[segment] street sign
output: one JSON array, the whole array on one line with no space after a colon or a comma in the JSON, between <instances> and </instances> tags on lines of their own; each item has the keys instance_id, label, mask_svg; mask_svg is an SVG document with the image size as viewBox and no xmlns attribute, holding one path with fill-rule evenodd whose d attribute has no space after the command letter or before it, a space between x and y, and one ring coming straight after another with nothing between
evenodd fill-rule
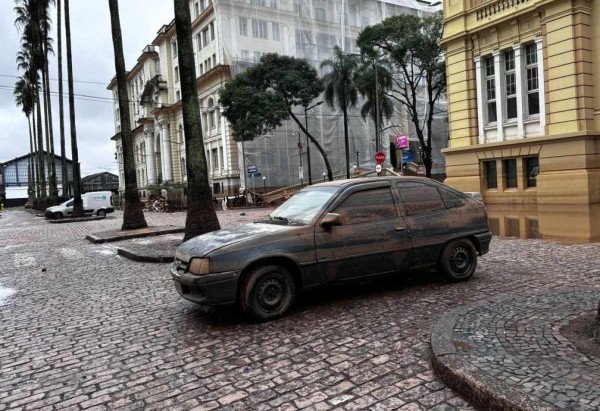
<instances>
[{"instance_id":1,"label":"street sign","mask_svg":"<svg viewBox=\"0 0 600 411\"><path fill-rule=\"evenodd\" d=\"M381 164L377 164L375 169L378 174L381 173L382 169L382 168Z\"/></svg>"},{"instance_id":2,"label":"street sign","mask_svg":"<svg viewBox=\"0 0 600 411\"><path fill-rule=\"evenodd\" d=\"M409 144L408 136L404 135L399 135L395 137L395 140L397 148L402 149L406 148L410 145Z\"/></svg>"},{"instance_id":3,"label":"street sign","mask_svg":"<svg viewBox=\"0 0 600 411\"><path fill-rule=\"evenodd\" d=\"M247 168L247 172L250 174L256 173L257 171L257 166L255 165L248 165Z\"/></svg>"},{"instance_id":4,"label":"street sign","mask_svg":"<svg viewBox=\"0 0 600 411\"><path fill-rule=\"evenodd\" d=\"M262 174L259 172L255 173L254 174L253 172L252 177L256 178L257 177L261 177Z\"/></svg>"},{"instance_id":5,"label":"street sign","mask_svg":"<svg viewBox=\"0 0 600 411\"><path fill-rule=\"evenodd\" d=\"M402 162L404 163L413 162L414 160L414 154L412 150L404 150L402 153Z\"/></svg>"},{"instance_id":6,"label":"street sign","mask_svg":"<svg viewBox=\"0 0 600 411\"><path fill-rule=\"evenodd\" d=\"M375 159L376 163L381 164L385 162L386 157L385 153L380 151L375 154Z\"/></svg>"}]
</instances>

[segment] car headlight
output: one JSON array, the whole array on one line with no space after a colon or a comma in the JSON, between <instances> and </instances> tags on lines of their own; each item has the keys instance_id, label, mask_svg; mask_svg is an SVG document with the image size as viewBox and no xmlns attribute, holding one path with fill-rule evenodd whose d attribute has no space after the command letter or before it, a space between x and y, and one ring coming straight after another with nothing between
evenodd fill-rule
<instances>
[{"instance_id":1,"label":"car headlight","mask_svg":"<svg viewBox=\"0 0 600 411\"><path fill-rule=\"evenodd\" d=\"M189 255L178 249L177 249L175 253L175 259L187 264L190 260L191 257Z\"/></svg>"},{"instance_id":2,"label":"car headlight","mask_svg":"<svg viewBox=\"0 0 600 411\"><path fill-rule=\"evenodd\" d=\"M192 258L190 262L188 267L188 271L192 274L199 275L204 275L209 273L209 258Z\"/></svg>"}]
</instances>

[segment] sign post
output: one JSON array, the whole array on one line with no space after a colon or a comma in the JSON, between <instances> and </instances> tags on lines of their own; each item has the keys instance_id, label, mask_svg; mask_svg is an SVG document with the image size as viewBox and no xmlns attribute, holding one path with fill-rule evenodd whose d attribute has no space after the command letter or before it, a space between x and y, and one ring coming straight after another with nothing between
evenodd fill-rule
<instances>
[{"instance_id":1,"label":"sign post","mask_svg":"<svg viewBox=\"0 0 600 411\"><path fill-rule=\"evenodd\" d=\"M382 166L381 164L385 162L386 157L384 152L383 152L380 151L375 154L375 160L377 164L376 167L377 176L380 176L380 174L382 170Z\"/></svg>"}]
</instances>

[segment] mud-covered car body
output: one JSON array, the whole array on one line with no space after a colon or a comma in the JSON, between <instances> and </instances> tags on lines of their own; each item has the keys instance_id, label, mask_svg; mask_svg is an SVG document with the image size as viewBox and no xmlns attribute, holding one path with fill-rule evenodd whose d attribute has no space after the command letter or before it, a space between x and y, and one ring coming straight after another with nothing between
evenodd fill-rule
<instances>
[{"instance_id":1,"label":"mud-covered car body","mask_svg":"<svg viewBox=\"0 0 600 411\"><path fill-rule=\"evenodd\" d=\"M302 221L290 221L278 214L279 207L268 219L230 229L223 229L190 239L178 247L171 272L177 290L184 298L198 303L217 304L235 303L246 275L257 267L273 264L282 267L292 274L295 290L303 290L328 284L382 275L395 275L409 269L436 265L445 246L454 240L465 239L472 243L478 255L487 253L492 235L489 231L483 203L433 180L415 177L381 177L336 181L307 187L287 202L300 195L296 208L303 212L294 214L308 217ZM309 210L309 203L318 197L321 201L319 210ZM301 196L308 198L304 203Z\"/></svg>"}]
</instances>

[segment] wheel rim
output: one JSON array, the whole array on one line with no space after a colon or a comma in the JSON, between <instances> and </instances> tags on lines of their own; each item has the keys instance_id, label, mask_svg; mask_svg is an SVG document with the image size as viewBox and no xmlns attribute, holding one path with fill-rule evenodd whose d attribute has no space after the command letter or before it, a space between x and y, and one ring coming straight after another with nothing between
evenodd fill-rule
<instances>
[{"instance_id":1,"label":"wheel rim","mask_svg":"<svg viewBox=\"0 0 600 411\"><path fill-rule=\"evenodd\" d=\"M469 270L471 265L472 259L470 251L464 246L460 245L453 249L450 258L450 266L453 272L459 275L466 274Z\"/></svg>"},{"instance_id":2,"label":"wheel rim","mask_svg":"<svg viewBox=\"0 0 600 411\"><path fill-rule=\"evenodd\" d=\"M278 309L282 304L285 298L286 290L282 280L275 278L268 278L260 283L257 288L257 301L261 308L268 311L272 311Z\"/></svg>"}]
</instances>

